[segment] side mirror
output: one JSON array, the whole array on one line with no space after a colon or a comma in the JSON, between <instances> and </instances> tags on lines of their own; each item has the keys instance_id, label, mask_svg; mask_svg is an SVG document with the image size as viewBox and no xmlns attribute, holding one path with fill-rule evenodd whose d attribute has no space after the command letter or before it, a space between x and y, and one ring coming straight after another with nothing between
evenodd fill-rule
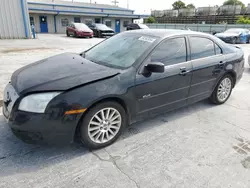
<instances>
[{"instance_id":1,"label":"side mirror","mask_svg":"<svg viewBox=\"0 0 250 188\"><path fill-rule=\"evenodd\" d=\"M163 73L165 70L165 65L163 63L157 62L153 62L148 64L144 67L148 70L146 71L148 71L152 73Z\"/></svg>"}]
</instances>

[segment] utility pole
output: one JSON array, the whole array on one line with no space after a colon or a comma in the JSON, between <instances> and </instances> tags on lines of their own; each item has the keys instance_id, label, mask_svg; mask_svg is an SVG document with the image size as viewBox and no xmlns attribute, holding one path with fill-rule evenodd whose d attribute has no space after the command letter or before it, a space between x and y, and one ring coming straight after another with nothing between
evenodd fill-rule
<instances>
[{"instance_id":1,"label":"utility pole","mask_svg":"<svg viewBox=\"0 0 250 188\"><path fill-rule=\"evenodd\" d=\"M119 2L117 0L113 0L112 3L114 3L115 6L117 6Z\"/></svg>"}]
</instances>

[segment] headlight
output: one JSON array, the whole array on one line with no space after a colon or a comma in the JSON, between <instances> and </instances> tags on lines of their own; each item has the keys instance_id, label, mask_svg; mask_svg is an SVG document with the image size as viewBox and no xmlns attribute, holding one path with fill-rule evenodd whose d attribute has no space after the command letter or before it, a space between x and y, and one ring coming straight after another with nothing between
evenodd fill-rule
<instances>
[{"instance_id":1,"label":"headlight","mask_svg":"<svg viewBox=\"0 0 250 188\"><path fill-rule=\"evenodd\" d=\"M61 93L59 92L49 92L51 93L46 93L32 94L27 96L22 99L19 105L19 107L18 109L22 111L38 113L44 113L47 106L50 101L55 97Z\"/></svg>"}]
</instances>

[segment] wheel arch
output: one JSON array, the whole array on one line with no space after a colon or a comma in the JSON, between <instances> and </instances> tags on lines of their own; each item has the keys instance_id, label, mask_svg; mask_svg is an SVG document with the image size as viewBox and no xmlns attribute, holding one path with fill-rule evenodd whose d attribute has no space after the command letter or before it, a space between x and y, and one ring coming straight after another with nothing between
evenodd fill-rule
<instances>
[{"instance_id":1,"label":"wheel arch","mask_svg":"<svg viewBox=\"0 0 250 188\"><path fill-rule=\"evenodd\" d=\"M231 71L227 71L223 76L224 77L226 75L230 75L233 79L233 88L234 88L236 81L236 73L234 71L230 70Z\"/></svg>"},{"instance_id":2,"label":"wheel arch","mask_svg":"<svg viewBox=\"0 0 250 188\"><path fill-rule=\"evenodd\" d=\"M130 111L127 104L126 104L124 100L118 97L115 97L111 96L113 97L108 97L100 99L94 102L90 105L89 106L86 112L83 113L81 117L77 123L77 125L75 129L74 135L74 139L76 139L79 135L79 131L81 124L82 120L91 108L92 108L98 104L109 101L112 101L117 103L121 105L124 109L127 115L127 121L129 126L131 120L131 116Z\"/></svg>"}]
</instances>

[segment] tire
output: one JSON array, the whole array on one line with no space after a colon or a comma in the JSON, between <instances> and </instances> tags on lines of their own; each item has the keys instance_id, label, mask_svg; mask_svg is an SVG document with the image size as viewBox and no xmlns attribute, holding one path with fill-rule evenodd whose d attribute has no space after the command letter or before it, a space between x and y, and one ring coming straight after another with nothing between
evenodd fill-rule
<instances>
[{"instance_id":1,"label":"tire","mask_svg":"<svg viewBox=\"0 0 250 188\"><path fill-rule=\"evenodd\" d=\"M127 124L127 116L125 111L123 107L119 104L115 102L110 101L106 102L100 103L91 108L84 117L81 123L80 132L80 137L81 141L86 148L92 149L96 149L105 147L110 145L116 141L119 137L126 126ZM110 118L103 118L106 119L106 120L102 121L103 120L102 116L102 112L103 112L105 117L107 117L108 111L109 109L109 116ZM109 119L110 123L114 122L113 123L113 125L109 124L107 120L108 119ZM113 112L115 112L112 117L111 117L111 116ZM95 117L98 116L99 120ZM112 118L115 118L112 122ZM89 129L91 128L92 130Z\"/></svg>"},{"instance_id":2,"label":"tire","mask_svg":"<svg viewBox=\"0 0 250 188\"><path fill-rule=\"evenodd\" d=\"M218 83L209 99L210 99L210 103L211 102L218 105L222 104L226 102L230 96L233 88L234 82L232 77L228 74L224 76ZM223 87L223 81L225 85L225 82L230 83L230 89L228 85L228 87ZM221 94L221 99L219 96L219 91ZM224 98L223 96L224 94Z\"/></svg>"},{"instance_id":3,"label":"tire","mask_svg":"<svg viewBox=\"0 0 250 188\"><path fill-rule=\"evenodd\" d=\"M71 36L70 35L67 30L66 33L67 37Z\"/></svg>"},{"instance_id":4,"label":"tire","mask_svg":"<svg viewBox=\"0 0 250 188\"><path fill-rule=\"evenodd\" d=\"M102 38L101 32L99 30L98 34L98 38Z\"/></svg>"},{"instance_id":5,"label":"tire","mask_svg":"<svg viewBox=\"0 0 250 188\"><path fill-rule=\"evenodd\" d=\"M78 37L76 32L75 31L73 36L77 38Z\"/></svg>"},{"instance_id":6,"label":"tire","mask_svg":"<svg viewBox=\"0 0 250 188\"><path fill-rule=\"evenodd\" d=\"M237 38L235 36L232 40L232 44L236 44L237 40Z\"/></svg>"}]
</instances>

